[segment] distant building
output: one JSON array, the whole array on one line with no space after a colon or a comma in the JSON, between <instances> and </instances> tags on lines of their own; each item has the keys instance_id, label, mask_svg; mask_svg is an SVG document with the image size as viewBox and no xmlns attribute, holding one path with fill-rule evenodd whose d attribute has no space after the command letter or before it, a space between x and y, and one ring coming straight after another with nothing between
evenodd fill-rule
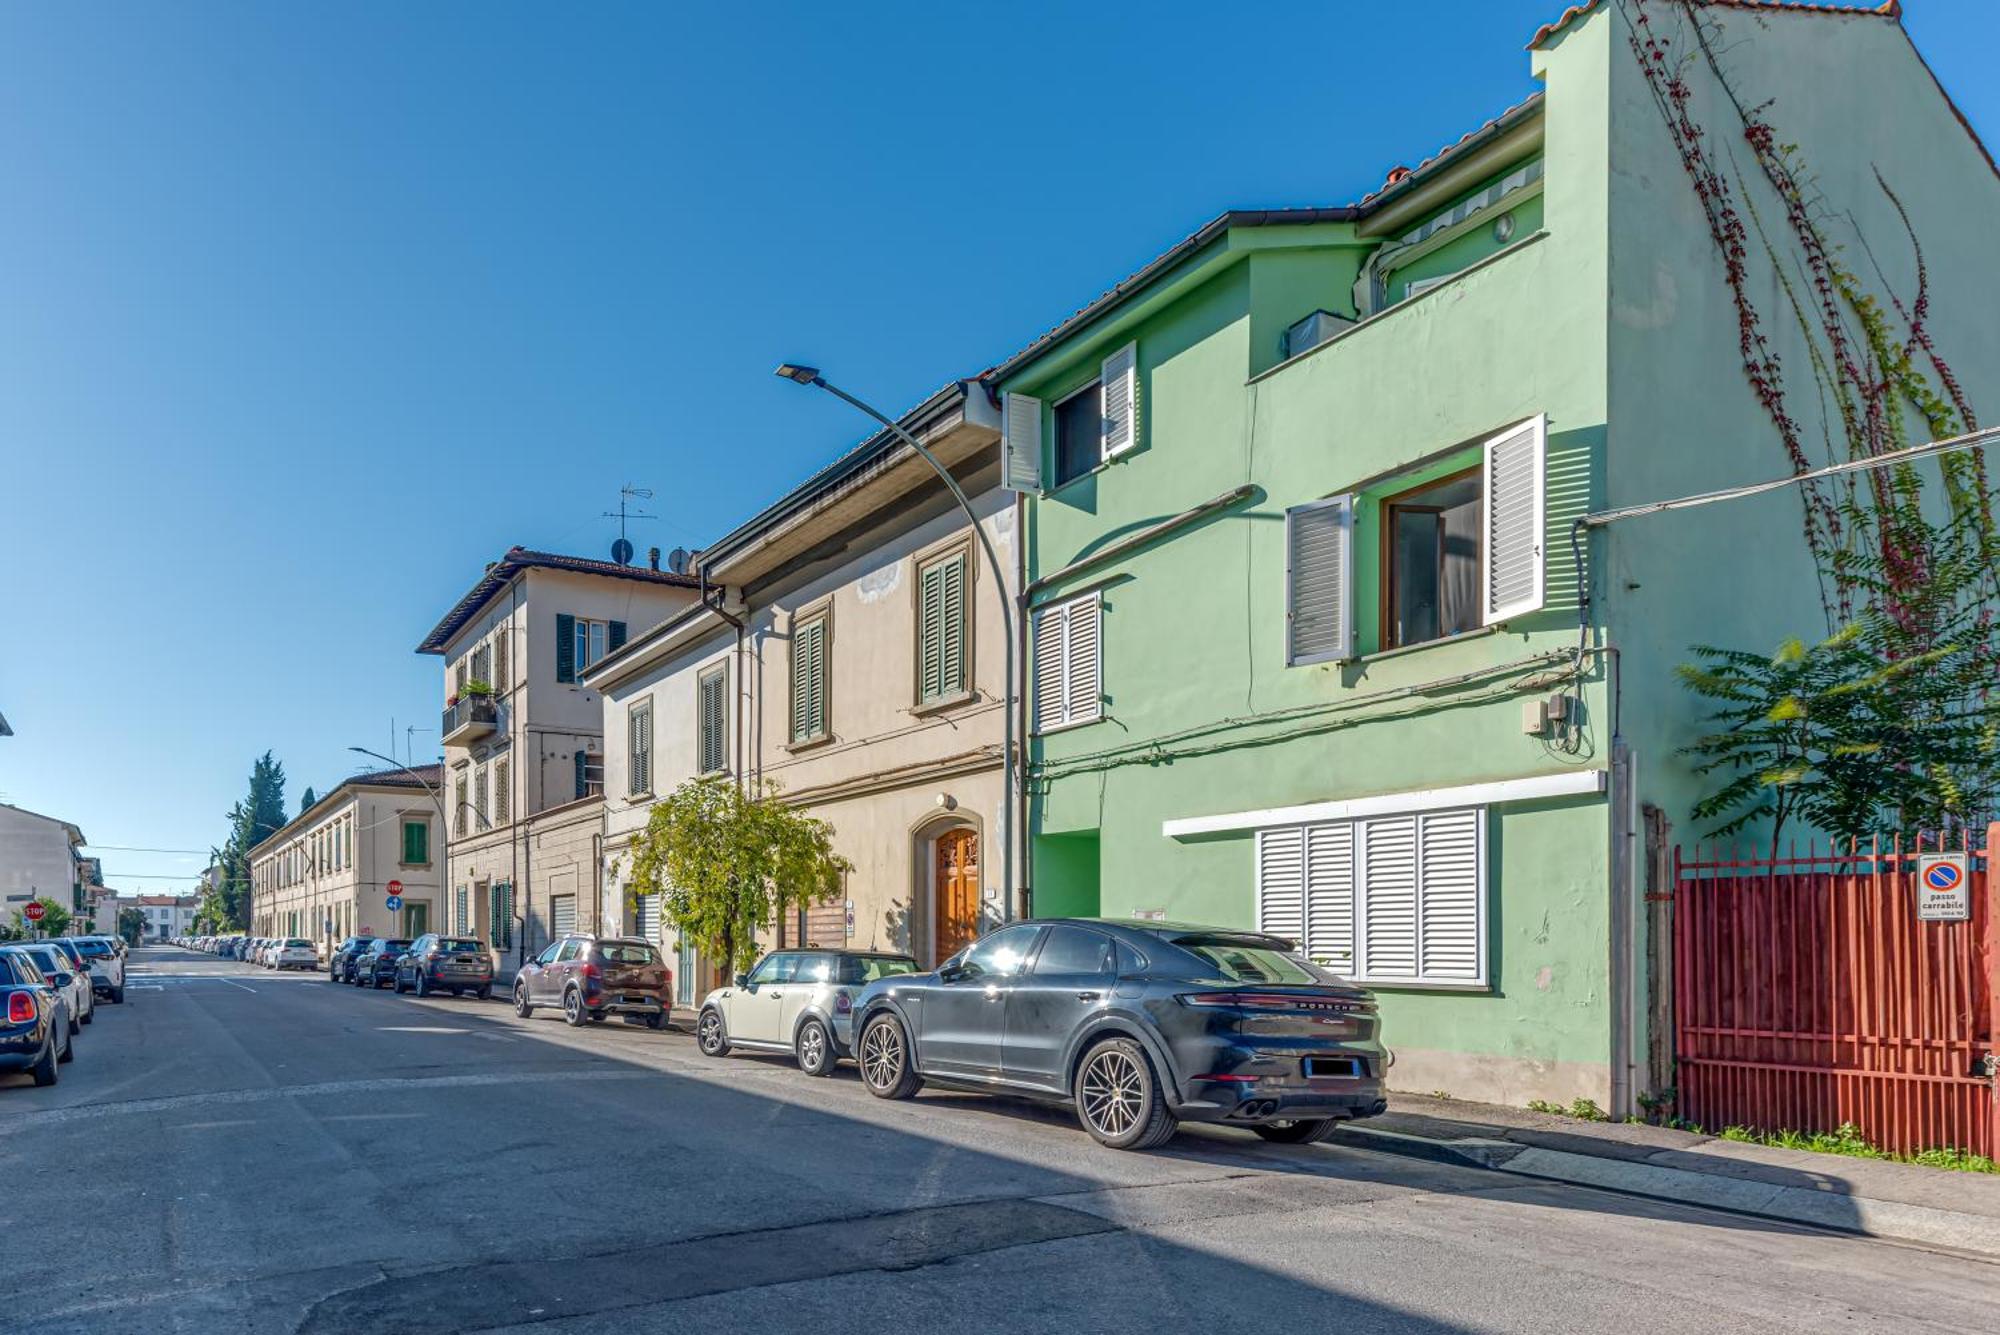
<instances>
[{"instance_id":1,"label":"distant building","mask_svg":"<svg viewBox=\"0 0 2000 1335\"><path fill-rule=\"evenodd\" d=\"M83 859L78 851L86 842L81 830L72 823L0 803L0 912L9 915L33 899L50 897L72 910L79 909Z\"/></svg>"},{"instance_id":2,"label":"distant building","mask_svg":"<svg viewBox=\"0 0 2000 1335\"><path fill-rule=\"evenodd\" d=\"M195 895L141 895L119 900L119 908L136 908L146 915L146 924L142 939L148 941L163 941L190 933L201 899Z\"/></svg>"},{"instance_id":3,"label":"distant building","mask_svg":"<svg viewBox=\"0 0 2000 1335\"><path fill-rule=\"evenodd\" d=\"M350 934L415 936L436 924L431 915L441 890L436 794L441 777L438 765L358 775L345 781L251 850L250 932L267 937L301 937L318 942L324 950ZM390 890L397 891L398 908L389 908Z\"/></svg>"}]
</instances>

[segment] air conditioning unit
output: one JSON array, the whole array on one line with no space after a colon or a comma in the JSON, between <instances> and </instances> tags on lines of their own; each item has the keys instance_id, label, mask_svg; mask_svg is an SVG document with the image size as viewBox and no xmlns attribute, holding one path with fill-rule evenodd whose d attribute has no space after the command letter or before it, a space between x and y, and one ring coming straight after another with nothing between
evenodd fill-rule
<instances>
[{"instance_id":1,"label":"air conditioning unit","mask_svg":"<svg viewBox=\"0 0 2000 1335\"><path fill-rule=\"evenodd\" d=\"M1283 336L1281 354L1286 359L1298 356L1325 342L1343 330L1356 324L1355 320L1321 309L1287 327Z\"/></svg>"}]
</instances>

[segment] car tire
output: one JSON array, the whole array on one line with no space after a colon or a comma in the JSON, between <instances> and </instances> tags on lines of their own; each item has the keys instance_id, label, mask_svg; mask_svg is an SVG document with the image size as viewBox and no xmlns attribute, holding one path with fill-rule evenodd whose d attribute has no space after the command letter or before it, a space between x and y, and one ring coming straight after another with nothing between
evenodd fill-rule
<instances>
[{"instance_id":1,"label":"car tire","mask_svg":"<svg viewBox=\"0 0 2000 1335\"><path fill-rule=\"evenodd\" d=\"M731 1048L721 1016L714 1008L702 1010L697 1023L696 1034L698 1048L705 1056L719 1058L727 1055Z\"/></svg>"},{"instance_id":2,"label":"car tire","mask_svg":"<svg viewBox=\"0 0 2000 1335\"><path fill-rule=\"evenodd\" d=\"M1092 1046L1078 1066L1073 1084L1073 1099L1080 1123L1101 1145L1122 1150L1146 1150L1162 1145L1174 1135L1178 1124L1168 1107L1148 1054L1130 1038L1114 1037Z\"/></svg>"},{"instance_id":3,"label":"car tire","mask_svg":"<svg viewBox=\"0 0 2000 1335\"><path fill-rule=\"evenodd\" d=\"M43 1053L31 1070L34 1084L39 1087L46 1087L56 1085L58 1078L58 1058L52 1043Z\"/></svg>"},{"instance_id":4,"label":"car tire","mask_svg":"<svg viewBox=\"0 0 2000 1335\"><path fill-rule=\"evenodd\" d=\"M1308 1144L1321 1142L1329 1138L1341 1123L1340 1118L1325 1118L1274 1122L1259 1124L1251 1128L1257 1135L1268 1142L1280 1144Z\"/></svg>"},{"instance_id":5,"label":"car tire","mask_svg":"<svg viewBox=\"0 0 2000 1335\"><path fill-rule=\"evenodd\" d=\"M400 996L405 994L405 988L401 978L400 971L392 976L392 984L393 990L396 995Z\"/></svg>"},{"instance_id":6,"label":"car tire","mask_svg":"<svg viewBox=\"0 0 2000 1335\"><path fill-rule=\"evenodd\" d=\"M587 1013L581 993L577 988L566 989L562 1002L562 1008L565 1021L572 1027L581 1027L586 1023Z\"/></svg>"},{"instance_id":7,"label":"car tire","mask_svg":"<svg viewBox=\"0 0 2000 1335\"><path fill-rule=\"evenodd\" d=\"M519 1017L525 1019L532 1017L534 1008L528 999L528 993L524 983L517 983L513 991L513 1003L515 1014Z\"/></svg>"},{"instance_id":8,"label":"car tire","mask_svg":"<svg viewBox=\"0 0 2000 1335\"><path fill-rule=\"evenodd\" d=\"M657 1031L664 1029L666 1018L665 1012L659 1012L647 1016L645 1022L648 1028Z\"/></svg>"},{"instance_id":9,"label":"car tire","mask_svg":"<svg viewBox=\"0 0 2000 1335\"><path fill-rule=\"evenodd\" d=\"M816 1018L808 1018L799 1028L795 1043L795 1056L800 1070L809 1076L818 1077L830 1075L837 1062L830 1033L824 1023Z\"/></svg>"},{"instance_id":10,"label":"car tire","mask_svg":"<svg viewBox=\"0 0 2000 1335\"><path fill-rule=\"evenodd\" d=\"M912 1098L923 1084L922 1078L915 1068L912 1050L907 1031L896 1016L883 1014L870 1021L863 1030L856 1052L864 1082L870 1093L879 1098L897 1100Z\"/></svg>"},{"instance_id":11,"label":"car tire","mask_svg":"<svg viewBox=\"0 0 2000 1335\"><path fill-rule=\"evenodd\" d=\"M62 1051L58 1059L58 1063L68 1063L74 1060L74 1021L65 1037Z\"/></svg>"},{"instance_id":12,"label":"car tire","mask_svg":"<svg viewBox=\"0 0 2000 1335\"><path fill-rule=\"evenodd\" d=\"M413 991L418 998L428 998L431 994L427 978L420 969L415 975L413 982ZM399 982L399 991L401 990Z\"/></svg>"},{"instance_id":13,"label":"car tire","mask_svg":"<svg viewBox=\"0 0 2000 1335\"><path fill-rule=\"evenodd\" d=\"M485 1001L490 999L492 992L492 986L489 984L475 990L473 994L479 1001Z\"/></svg>"},{"instance_id":14,"label":"car tire","mask_svg":"<svg viewBox=\"0 0 2000 1335\"><path fill-rule=\"evenodd\" d=\"M84 1012L81 1021L81 1025L90 1025L94 1020L94 1005Z\"/></svg>"},{"instance_id":15,"label":"car tire","mask_svg":"<svg viewBox=\"0 0 2000 1335\"><path fill-rule=\"evenodd\" d=\"M111 1000L113 1004L122 1005L125 1000L125 989L122 984L112 989Z\"/></svg>"}]
</instances>

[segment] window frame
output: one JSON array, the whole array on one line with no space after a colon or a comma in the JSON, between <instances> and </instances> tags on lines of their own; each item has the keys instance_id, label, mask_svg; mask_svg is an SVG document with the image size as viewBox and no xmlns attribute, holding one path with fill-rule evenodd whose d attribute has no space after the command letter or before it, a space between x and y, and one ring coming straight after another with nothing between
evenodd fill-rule
<instances>
[{"instance_id":1,"label":"window frame","mask_svg":"<svg viewBox=\"0 0 2000 1335\"><path fill-rule=\"evenodd\" d=\"M1378 601L1377 652L1415 649L1483 630L1483 578L1486 558L1483 514L1487 503L1484 460L1476 458L1465 467L1377 498L1374 505L1378 530L1376 590ZM1474 502L1483 516L1474 557L1478 606L1474 608L1476 624L1463 630L1446 632L1432 638L1403 643L1394 635L1396 582L1393 515L1399 510L1444 514L1441 508L1405 504L1403 499L1468 479L1478 484Z\"/></svg>"},{"instance_id":2,"label":"window frame","mask_svg":"<svg viewBox=\"0 0 2000 1335\"><path fill-rule=\"evenodd\" d=\"M572 679L580 683L581 675L609 654L610 620L573 615L572 635ZM593 631L597 632L600 649L593 657L589 653Z\"/></svg>"},{"instance_id":3,"label":"window frame","mask_svg":"<svg viewBox=\"0 0 2000 1335\"><path fill-rule=\"evenodd\" d=\"M1031 735L1044 736L1101 722L1104 718L1104 610L1102 588L1092 590L1046 604L1033 610L1029 641L1029 669L1033 675L1041 618L1061 611L1065 619L1062 644L1062 695L1065 702L1059 722L1044 722L1039 705L1039 679L1035 679L1031 687L1035 695L1030 699ZM1086 602L1093 607L1096 620L1096 689L1087 716L1071 708L1069 703L1073 675L1070 659L1072 636L1066 621L1073 615L1068 609Z\"/></svg>"},{"instance_id":4,"label":"window frame","mask_svg":"<svg viewBox=\"0 0 2000 1335\"><path fill-rule=\"evenodd\" d=\"M429 821L427 816L414 816L407 814L401 815L401 843L399 849L399 865L405 867L429 867L432 863ZM421 861L411 861L408 856L411 850L410 835L412 829L421 830L422 851L425 858Z\"/></svg>"},{"instance_id":5,"label":"window frame","mask_svg":"<svg viewBox=\"0 0 2000 1335\"><path fill-rule=\"evenodd\" d=\"M1105 465L1108 458L1105 452L1103 436L1103 382L1101 368L1099 373L1073 391L1049 402L1050 421L1049 461L1051 465L1048 487L1050 494L1090 476ZM1096 439L1091 452L1093 457L1089 466L1065 477L1062 472L1064 436L1063 427L1063 409L1085 394L1093 396L1096 406Z\"/></svg>"},{"instance_id":6,"label":"window frame","mask_svg":"<svg viewBox=\"0 0 2000 1335\"><path fill-rule=\"evenodd\" d=\"M912 638L912 709L919 713L948 708L977 698L974 653L976 626L976 593L977 563L972 560L973 549L970 534L913 558L914 577L912 588L913 633ZM960 564L960 678L957 689L929 697L925 695L926 665L923 585L929 572L954 561ZM942 657L943 636L941 627L939 642Z\"/></svg>"}]
</instances>

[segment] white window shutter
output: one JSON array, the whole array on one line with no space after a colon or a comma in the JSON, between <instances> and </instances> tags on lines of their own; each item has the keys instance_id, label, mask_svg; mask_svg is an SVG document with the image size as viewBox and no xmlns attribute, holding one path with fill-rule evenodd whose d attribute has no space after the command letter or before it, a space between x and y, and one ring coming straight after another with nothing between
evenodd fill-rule
<instances>
[{"instance_id":1,"label":"white window shutter","mask_svg":"<svg viewBox=\"0 0 2000 1335\"><path fill-rule=\"evenodd\" d=\"M1101 717L1101 595L1093 593L1070 603L1067 629L1066 702L1067 721L1074 723L1091 722Z\"/></svg>"},{"instance_id":2,"label":"white window shutter","mask_svg":"<svg viewBox=\"0 0 2000 1335\"><path fill-rule=\"evenodd\" d=\"M1138 390L1136 366L1136 343L1128 343L1103 360L1101 368L1102 457L1108 460L1132 448L1138 441Z\"/></svg>"},{"instance_id":3,"label":"white window shutter","mask_svg":"<svg viewBox=\"0 0 2000 1335\"><path fill-rule=\"evenodd\" d=\"M1042 609L1035 618L1033 653L1035 730L1041 732L1074 724L1092 722L1101 717L1101 594L1094 593Z\"/></svg>"},{"instance_id":4,"label":"white window shutter","mask_svg":"<svg viewBox=\"0 0 2000 1335\"><path fill-rule=\"evenodd\" d=\"M1419 818L1420 922L1420 974L1426 982L1483 982L1482 915L1482 831L1484 808L1427 813Z\"/></svg>"},{"instance_id":5,"label":"white window shutter","mask_svg":"<svg viewBox=\"0 0 2000 1335\"><path fill-rule=\"evenodd\" d=\"M1489 626L1542 608L1544 600L1544 466L1546 418L1538 416L1484 442L1482 546L1483 622Z\"/></svg>"},{"instance_id":6,"label":"white window shutter","mask_svg":"<svg viewBox=\"0 0 2000 1335\"><path fill-rule=\"evenodd\" d=\"M1033 653L1035 728L1040 731L1059 726L1063 723L1065 692L1063 676L1066 636L1067 606L1059 605L1042 609L1035 618Z\"/></svg>"},{"instance_id":7,"label":"white window shutter","mask_svg":"<svg viewBox=\"0 0 2000 1335\"><path fill-rule=\"evenodd\" d=\"M1003 471L1002 486L1010 490L1033 493L1041 491L1042 437L1042 400L1026 395L1010 393L1004 395L1004 409L1002 417L1002 453Z\"/></svg>"},{"instance_id":8,"label":"white window shutter","mask_svg":"<svg viewBox=\"0 0 2000 1335\"><path fill-rule=\"evenodd\" d=\"M1305 886L1304 828L1294 828L1260 830L1257 841L1258 874L1257 887L1257 919L1258 929L1304 945Z\"/></svg>"},{"instance_id":9,"label":"white window shutter","mask_svg":"<svg viewBox=\"0 0 2000 1335\"><path fill-rule=\"evenodd\" d=\"M1286 583L1287 661L1291 666L1352 658L1352 497L1344 495L1296 507L1286 513L1287 572Z\"/></svg>"},{"instance_id":10,"label":"white window shutter","mask_svg":"<svg viewBox=\"0 0 2000 1335\"><path fill-rule=\"evenodd\" d=\"M1358 823L1362 834L1363 909L1362 972L1373 978L1412 979L1417 973L1417 904L1418 894L1416 820L1414 815L1374 819Z\"/></svg>"},{"instance_id":11,"label":"white window shutter","mask_svg":"<svg viewBox=\"0 0 2000 1335\"><path fill-rule=\"evenodd\" d=\"M1342 974L1354 972L1354 833L1351 822L1310 827L1306 833L1306 913L1303 945L1311 958Z\"/></svg>"}]
</instances>

